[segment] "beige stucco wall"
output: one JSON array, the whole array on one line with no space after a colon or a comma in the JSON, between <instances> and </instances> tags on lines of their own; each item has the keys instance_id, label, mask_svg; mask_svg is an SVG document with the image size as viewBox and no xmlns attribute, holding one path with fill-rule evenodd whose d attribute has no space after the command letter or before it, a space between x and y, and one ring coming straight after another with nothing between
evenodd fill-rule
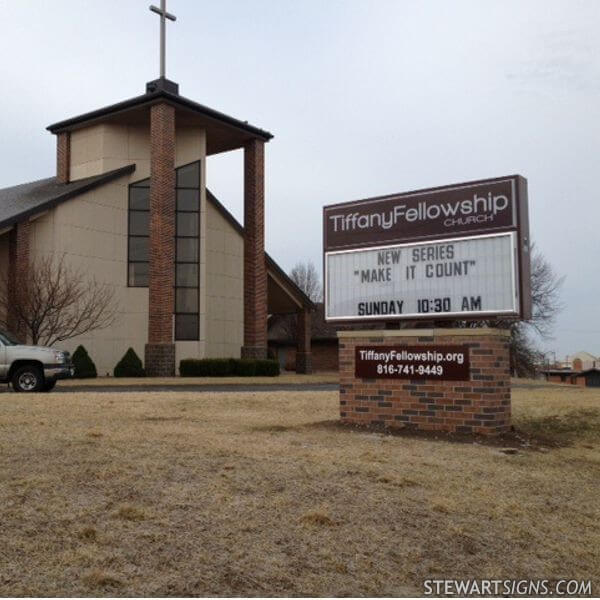
<instances>
[{"instance_id":1,"label":"beige stucco wall","mask_svg":"<svg viewBox=\"0 0 600 600\"><path fill-rule=\"evenodd\" d=\"M74 181L107 172L134 163L136 164L135 180L144 179L150 175L150 134L148 126L99 124L71 132L70 173L70 179ZM206 139L205 133L200 127L176 127L176 166L180 166L205 157Z\"/></svg>"},{"instance_id":2,"label":"beige stucco wall","mask_svg":"<svg viewBox=\"0 0 600 600\"><path fill-rule=\"evenodd\" d=\"M96 364L100 375L111 374L116 363L131 345L143 361L144 349L147 338L148 288L127 288L127 256L128 184L149 177L149 134L143 127L100 125L77 131L72 134L71 173L73 179L96 174L133 163L137 164L135 172L87 193L65 202L32 223L32 258L50 253L56 256L64 256L70 266L114 287L116 299L120 307L113 327L62 343L61 347L72 352L80 343L84 344ZM202 161L201 225L201 257L200 274L205 272L203 247L206 243L205 151L206 145L205 132L198 128L177 129L176 148L176 167L198 160ZM197 342L176 342L177 359L188 356L202 357L205 349L205 333L206 285L201 274L200 320L201 340ZM0 236L0 261L2 249L2 240Z\"/></svg>"},{"instance_id":3,"label":"beige stucco wall","mask_svg":"<svg viewBox=\"0 0 600 600\"><path fill-rule=\"evenodd\" d=\"M104 124L99 124L71 132L70 173L70 179L74 181L80 179L100 174L133 163L137 165L137 179L142 179L148 177L150 172L150 133L148 127Z\"/></svg>"},{"instance_id":4,"label":"beige stucco wall","mask_svg":"<svg viewBox=\"0 0 600 600\"><path fill-rule=\"evenodd\" d=\"M86 274L100 282L110 284L115 289L115 299L119 307L115 322L112 327L58 344L62 348L72 352L80 343L84 345L96 364L99 374L111 373L117 361L131 345L143 360L147 326L148 289L127 288L127 185L136 177L135 173L130 177L125 177L61 204L41 218L32 223L32 241L31 254L33 259L49 254L59 257L64 256L69 267Z\"/></svg>"},{"instance_id":5,"label":"beige stucco wall","mask_svg":"<svg viewBox=\"0 0 600 600\"><path fill-rule=\"evenodd\" d=\"M206 323L206 357L239 357L243 340L243 238L219 212L211 204L207 202L206 293L207 318Z\"/></svg>"}]
</instances>

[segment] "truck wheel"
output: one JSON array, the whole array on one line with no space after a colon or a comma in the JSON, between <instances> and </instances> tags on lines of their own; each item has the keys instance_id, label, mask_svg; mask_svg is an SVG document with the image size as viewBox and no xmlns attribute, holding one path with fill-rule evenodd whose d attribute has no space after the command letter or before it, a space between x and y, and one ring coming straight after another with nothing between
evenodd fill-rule
<instances>
[{"instance_id":1,"label":"truck wheel","mask_svg":"<svg viewBox=\"0 0 600 600\"><path fill-rule=\"evenodd\" d=\"M43 391L45 392L49 392L53 390L58 380L54 379L50 379L52 380L46 380L43 387Z\"/></svg>"},{"instance_id":2,"label":"truck wheel","mask_svg":"<svg viewBox=\"0 0 600 600\"><path fill-rule=\"evenodd\" d=\"M15 392L40 392L44 386L44 379L41 370L36 365L26 365L16 370L12 378L12 385Z\"/></svg>"}]
</instances>

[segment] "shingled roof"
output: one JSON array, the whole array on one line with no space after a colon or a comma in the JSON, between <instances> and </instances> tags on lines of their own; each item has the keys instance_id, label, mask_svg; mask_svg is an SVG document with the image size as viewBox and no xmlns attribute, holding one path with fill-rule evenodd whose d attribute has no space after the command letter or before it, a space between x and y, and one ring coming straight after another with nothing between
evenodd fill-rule
<instances>
[{"instance_id":1,"label":"shingled roof","mask_svg":"<svg viewBox=\"0 0 600 600\"><path fill-rule=\"evenodd\" d=\"M311 317L311 341L337 341L337 332L345 330L370 330L381 329L381 324L373 323L355 323L347 325L333 324L325 321L324 312L324 304L321 302L315 304L315 309ZM295 344L296 315L274 315L269 319L268 328L268 341L281 344Z\"/></svg>"},{"instance_id":2,"label":"shingled roof","mask_svg":"<svg viewBox=\"0 0 600 600\"><path fill-rule=\"evenodd\" d=\"M11 187L0 189L0 229L4 229L56 206L65 201L135 171L135 163L100 175L94 176L68 183L58 183L56 177L52 177Z\"/></svg>"},{"instance_id":3,"label":"shingled roof","mask_svg":"<svg viewBox=\"0 0 600 600\"><path fill-rule=\"evenodd\" d=\"M301 301L303 306L311 310L318 309L318 305L314 304L304 292L275 261L267 252L265 252L266 268L271 270L290 287ZM244 236L244 228L219 200L214 195L207 187L206 191L207 201L210 202L221 215L240 235Z\"/></svg>"},{"instance_id":4,"label":"shingled roof","mask_svg":"<svg viewBox=\"0 0 600 600\"><path fill-rule=\"evenodd\" d=\"M56 206L63 202L116 179L122 176L132 173L137 166L133 164L103 174L79 180L66 184L58 183L56 177L47 178L28 183L6 188L0 190L0 230L11 227L16 223L32 217ZM276 275L291 290L297 299L306 309L313 310L316 306L275 261L270 255L265 252L266 268ZM242 237L245 229L214 195L207 189L207 199Z\"/></svg>"}]
</instances>

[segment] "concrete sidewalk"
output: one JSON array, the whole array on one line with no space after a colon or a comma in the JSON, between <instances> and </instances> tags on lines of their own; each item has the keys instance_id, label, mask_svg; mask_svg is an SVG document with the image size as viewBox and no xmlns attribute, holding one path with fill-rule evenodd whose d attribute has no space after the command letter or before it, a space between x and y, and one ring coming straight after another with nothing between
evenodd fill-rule
<instances>
[{"instance_id":1,"label":"concrete sidewalk","mask_svg":"<svg viewBox=\"0 0 600 600\"><path fill-rule=\"evenodd\" d=\"M53 391L64 393L77 392L138 392L142 391L163 392L183 391L188 392L233 392L237 391L246 392L257 391L261 392L276 391L329 391L338 389L339 376L337 372L326 372L307 375L298 375L294 373L287 373L274 377L183 377L161 378L125 378L103 377L88 379L76 379L60 380ZM0 393L13 391L9 385L0 386Z\"/></svg>"},{"instance_id":2,"label":"concrete sidewalk","mask_svg":"<svg viewBox=\"0 0 600 600\"><path fill-rule=\"evenodd\" d=\"M272 384L267 385L263 384L214 384L188 385L184 384L166 385L162 384L154 385L121 385L117 386L105 385L70 385L66 386L59 383L53 392L66 393L80 393L84 392L97 393L162 392L265 392L290 391L336 391L340 388L337 383L316 383L296 384L292 383Z\"/></svg>"},{"instance_id":3,"label":"concrete sidewalk","mask_svg":"<svg viewBox=\"0 0 600 600\"><path fill-rule=\"evenodd\" d=\"M293 373L286 373L273 377L262 376L258 377L195 377L127 378L101 377L90 379L71 379L59 381L58 384L63 388L74 386L79 388L84 387L154 387L205 386L236 386L240 385L247 386L261 385L269 387L274 386L326 384L337 384L339 380L339 374L335 372L324 372L305 375L300 375Z\"/></svg>"},{"instance_id":4,"label":"concrete sidewalk","mask_svg":"<svg viewBox=\"0 0 600 600\"><path fill-rule=\"evenodd\" d=\"M163 392L174 391L197 392L231 392L240 391L245 392L260 391L329 391L338 389L339 376L337 372L302 375L287 373L274 377L184 377L162 378L125 378L103 377L91 379L75 379L59 381L55 389L60 392L137 392L142 391Z\"/></svg>"},{"instance_id":5,"label":"concrete sidewalk","mask_svg":"<svg viewBox=\"0 0 600 600\"><path fill-rule=\"evenodd\" d=\"M288 373L275 377L221 377L129 378L100 377L92 379L79 379L63 380L58 382L55 391L63 393L100 392L138 392L142 391L155 392L258 392L281 391L337 391L339 387L339 377L337 372L306 375ZM572 386L527 379L511 379L511 389L530 389L568 387ZM8 384L0 387L0 393L12 390Z\"/></svg>"}]
</instances>

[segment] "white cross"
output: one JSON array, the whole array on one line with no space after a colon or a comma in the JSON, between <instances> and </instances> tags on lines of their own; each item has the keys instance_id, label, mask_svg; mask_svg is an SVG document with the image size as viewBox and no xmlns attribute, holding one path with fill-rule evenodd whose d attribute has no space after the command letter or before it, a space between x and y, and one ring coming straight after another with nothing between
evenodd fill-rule
<instances>
[{"instance_id":1,"label":"white cross","mask_svg":"<svg viewBox=\"0 0 600 600\"><path fill-rule=\"evenodd\" d=\"M160 16L160 77L165 79L165 63L166 45L165 41L166 35L166 18L172 21L176 21L176 16L167 12L166 9L166 0L160 0L160 9L152 5L150 6L150 10Z\"/></svg>"}]
</instances>

